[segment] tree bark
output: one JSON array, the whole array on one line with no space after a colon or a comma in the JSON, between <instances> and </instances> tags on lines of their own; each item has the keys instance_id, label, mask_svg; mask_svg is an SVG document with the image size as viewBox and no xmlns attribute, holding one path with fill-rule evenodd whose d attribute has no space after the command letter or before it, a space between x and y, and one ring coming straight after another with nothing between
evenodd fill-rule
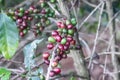
<instances>
[{"instance_id":1,"label":"tree bark","mask_svg":"<svg viewBox=\"0 0 120 80\"><path fill-rule=\"evenodd\" d=\"M85 61L82 49L78 49L80 50L71 50L71 57L73 58L74 64L77 74L81 75L82 76L86 77L86 79L79 79L82 80L90 80L89 72L85 63ZM78 35L77 31L75 37L76 37L77 45L81 46L80 45L80 42L78 38L79 38Z\"/></svg>"}]
</instances>

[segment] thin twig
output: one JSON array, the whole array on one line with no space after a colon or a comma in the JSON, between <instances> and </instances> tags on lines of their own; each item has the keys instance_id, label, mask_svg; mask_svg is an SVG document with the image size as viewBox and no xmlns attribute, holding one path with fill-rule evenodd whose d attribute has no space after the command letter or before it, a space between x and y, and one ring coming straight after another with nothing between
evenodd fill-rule
<instances>
[{"instance_id":1,"label":"thin twig","mask_svg":"<svg viewBox=\"0 0 120 80\"><path fill-rule=\"evenodd\" d=\"M80 23L79 30L77 31L81 31L80 30L84 24L93 14L103 3L102 2L100 3L99 4L95 9L94 7L93 11L85 18L86 19L81 22L83 23Z\"/></svg>"},{"instance_id":2,"label":"thin twig","mask_svg":"<svg viewBox=\"0 0 120 80\"><path fill-rule=\"evenodd\" d=\"M100 35L100 37L104 35L104 33L109 27L112 21L118 16L119 16L120 12L120 9L111 19L110 21L109 19L109 21L105 28Z\"/></svg>"},{"instance_id":3,"label":"thin twig","mask_svg":"<svg viewBox=\"0 0 120 80\"><path fill-rule=\"evenodd\" d=\"M108 55L106 55L105 58L105 60L103 72L104 74L106 71L107 63ZM106 51L109 51L113 37L114 36L112 36L109 41L109 44ZM105 75L103 75L103 80L105 80Z\"/></svg>"},{"instance_id":4,"label":"thin twig","mask_svg":"<svg viewBox=\"0 0 120 80\"><path fill-rule=\"evenodd\" d=\"M91 67L92 59L93 55L94 55L97 43L98 36L99 34L99 30L100 28L102 15L104 6L104 2L102 2L102 6L100 12L99 18L97 31L96 36L94 42L94 44L91 56L90 61L88 67L89 69Z\"/></svg>"}]
</instances>

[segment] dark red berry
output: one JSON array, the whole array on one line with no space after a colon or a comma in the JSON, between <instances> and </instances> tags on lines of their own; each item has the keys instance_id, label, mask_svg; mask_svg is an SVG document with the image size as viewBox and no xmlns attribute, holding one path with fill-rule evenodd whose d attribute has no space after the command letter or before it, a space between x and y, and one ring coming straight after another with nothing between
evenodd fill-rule
<instances>
[{"instance_id":1,"label":"dark red berry","mask_svg":"<svg viewBox=\"0 0 120 80\"><path fill-rule=\"evenodd\" d=\"M56 35L58 36L55 36L55 38L57 42L61 42L62 38L60 35Z\"/></svg>"},{"instance_id":2,"label":"dark red berry","mask_svg":"<svg viewBox=\"0 0 120 80\"><path fill-rule=\"evenodd\" d=\"M24 14L27 15L29 14L29 11L27 9Z\"/></svg>"},{"instance_id":3,"label":"dark red berry","mask_svg":"<svg viewBox=\"0 0 120 80\"><path fill-rule=\"evenodd\" d=\"M67 36L67 41L71 42L73 39L71 36Z\"/></svg>"},{"instance_id":4,"label":"dark red berry","mask_svg":"<svg viewBox=\"0 0 120 80\"><path fill-rule=\"evenodd\" d=\"M52 36L56 36L59 35L58 31L52 31Z\"/></svg>"},{"instance_id":5,"label":"dark red berry","mask_svg":"<svg viewBox=\"0 0 120 80\"><path fill-rule=\"evenodd\" d=\"M20 32L20 36L23 37L25 34L22 32Z\"/></svg>"},{"instance_id":6,"label":"dark red berry","mask_svg":"<svg viewBox=\"0 0 120 80\"><path fill-rule=\"evenodd\" d=\"M73 39L71 42L72 45L75 45L76 43L75 39L74 41Z\"/></svg>"},{"instance_id":7,"label":"dark red berry","mask_svg":"<svg viewBox=\"0 0 120 80\"><path fill-rule=\"evenodd\" d=\"M22 23L23 20L21 19L17 19L17 21L15 21L19 24Z\"/></svg>"},{"instance_id":8,"label":"dark red berry","mask_svg":"<svg viewBox=\"0 0 120 80\"><path fill-rule=\"evenodd\" d=\"M64 46L65 45L59 44L58 48L63 51L64 50Z\"/></svg>"},{"instance_id":9,"label":"dark red berry","mask_svg":"<svg viewBox=\"0 0 120 80\"><path fill-rule=\"evenodd\" d=\"M42 9L41 14L46 14L46 13L45 9Z\"/></svg>"},{"instance_id":10,"label":"dark red berry","mask_svg":"<svg viewBox=\"0 0 120 80\"><path fill-rule=\"evenodd\" d=\"M54 47L53 43L49 43L47 46L48 49L52 49Z\"/></svg>"},{"instance_id":11,"label":"dark red berry","mask_svg":"<svg viewBox=\"0 0 120 80\"><path fill-rule=\"evenodd\" d=\"M21 17L25 20L27 20L29 18L26 16Z\"/></svg>"},{"instance_id":12,"label":"dark red berry","mask_svg":"<svg viewBox=\"0 0 120 80\"><path fill-rule=\"evenodd\" d=\"M68 46L70 46L70 42L68 40L65 45Z\"/></svg>"},{"instance_id":13,"label":"dark red berry","mask_svg":"<svg viewBox=\"0 0 120 80\"><path fill-rule=\"evenodd\" d=\"M59 55L55 57L55 61L59 61L63 58Z\"/></svg>"},{"instance_id":14,"label":"dark red berry","mask_svg":"<svg viewBox=\"0 0 120 80\"><path fill-rule=\"evenodd\" d=\"M65 45L64 46L64 50L68 50L69 48L69 46Z\"/></svg>"}]
</instances>

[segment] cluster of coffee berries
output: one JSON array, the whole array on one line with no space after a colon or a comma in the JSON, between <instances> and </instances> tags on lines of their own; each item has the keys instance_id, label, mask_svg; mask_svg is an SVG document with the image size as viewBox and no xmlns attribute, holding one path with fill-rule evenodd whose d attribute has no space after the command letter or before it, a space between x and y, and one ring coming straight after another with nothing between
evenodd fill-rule
<instances>
[{"instance_id":1,"label":"cluster of coffee berries","mask_svg":"<svg viewBox=\"0 0 120 80\"><path fill-rule=\"evenodd\" d=\"M55 75L60 74L61 70L58 66L59 62L63 59L67 58L67 54L70 52L70 48L71 46L75 46L76 42L74 39L74 34L76 29L75 26L77 22L76 22L75 18L70 19L72 20L65 20L58 22L57 23L57 28L59 29L52 31L51 35L48 39L48 43L49 42L47 46L48 51L43 53L44 62L45 62L48 66L50 62L50 58L52 54L49 53L52 51L53 51L57 44L57 47L55 51L55 55L54 59L52 63L52 71L50 72L50 76L53 77Z\"/></svg>"},{"instance_id":2,"label":"cluster of coffee berries","mask_svg":"<svg viewBox=\"0 0 120 80\"><path fill-rule=\"evenodd\" d=\"M35 13L38 11L32 7L31 6L28 10L24 10L24 8L20 8L15 10L10 10L8 11L8 15L14 20L15 20L18 27L20 36L22 37L27 33L30 28L29 26L31 25L27 22L30 22L33 18L34 17L30 15L32 12Z\"/></svg>"},{"instance_id":3,"label":"cluster of coffee berries","mask_svg":"<svg viewBox=\"0 0 120 80\"><path fill-rule=\"evenodd\" d=\"M14 10L10 10L8 11L8 15L14 20L15 20L18 27L20 36L22 37L29 31L27 30L32 30L35 36L36 36L42 32L45 27L51 24L51 21L47 18L51 17L55 17L55 11L53 10L48 6L46 1L42 0L40 0L41 2L40 1L40 6L38 10L37 7L31 6L27 9L21 8ZM31 21L34 20L35 20L34 24L31 28Z\"/></svg>"}]
</instances>

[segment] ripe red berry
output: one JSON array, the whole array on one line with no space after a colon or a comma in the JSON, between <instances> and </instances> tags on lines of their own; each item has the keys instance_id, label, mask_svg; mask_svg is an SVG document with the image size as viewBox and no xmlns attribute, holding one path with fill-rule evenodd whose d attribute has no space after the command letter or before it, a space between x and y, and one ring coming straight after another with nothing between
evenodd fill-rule
<instances>
[{"instance_id":1,"label":"ripe red berry","mask_svg":"<svg viewBox=\"0 0 120 80\"><path fill-rule=\"evenodd\" d=\"M60 35L56 35L58 36L55 36L55 38L57 42L61 42L62 38Z\"/></svg>"},{"instance_id":2,"label":"ripe red berry","mask_svg":"<svg viewBox=\"0 0 120 80\"><path fill-rule=\"evenodd\" d=\"M25 34L23 32L20 32L19 34L22 38Z\"/></svg>"},{"instance_id":3,"label":"ripe red berry","mask_svg":"<svg viewBox=\"0 0 120 80\"><path fill-rule=\"evenodd\" d=\"M54 74L60 74L61 73L61 69L59 68L55 68L52 70L56 73Z\"/></svg>"},{"instance_id":4,"label":"ripe red berry","mask_svg":"<svg viewBox=\"0 0 120 80\"><path fill-rule=\"evenodd\" d=\"M21 19L17 19L17 21L15 21L19 24L22 23L23 20Z\"/></svg>"},{"instance_id":5,"label":"ripe red berry","mask_svg":"<svg viewBox=\"0 0 120 80\"><path fill-rule=\"evenodd\" d=\"M27 20L28 18L26 15L22 17L24 20Z\"/></svg>"},{"instance_id":6,"label":"ripe red berry","mask_svg":"<svg viewBox=\"0 0 120 80\"><path fill-rule=\"evenodd\" d=\"M27 15L29 14L29 11L27 9L24 14Z\"/></svg>"},{"instance_id":7,"label":"ripe red berry","mask_svg":"<svg viewBox=\"0 0 120 80\"><path fill-rule=\"evenodd\" d=\"M72 26L74 25L71 24L67 25L68 30L69 29L72 29L74 27Z\"/></svg>"},{"instance_id":8,"label":"ripe red berry","mask_svg":"<svg viewBox=\"0 0 120 80\"><path fill-rule=\"evenodd\" d=\"M58 48L63 51L64 50L64 46L65 45L59 44Z\"/></svg>"},{"instance_id":9,"label":"ripe red berry","mask_svg":"<svg viewBox=\"0 0 120 80\"><path fill-rule=\"evenodd\" d=\"M49 73L50 77L51 77L55 76L55 72L54 71L50 71L50 75Z\"/></svg>"},{"instance_id":10,"label":"ripe red berry","mask_svg":"<svg viewBox=\"0 0 120 80\"><path fill-rule=\"evenodd\" d=\"M48 49L52 49L54 47L53 43L49 43L47 46Z\"/></svg>"},{"instance_id":11,"label":"ripe red berry","mask_svg":"<svg viewBox=\"0 0 120 80\"><path fill-rule=\"evenodd\" d=\"M58 31L52 31L52 36L56 36L59 35Z\"/></svg>"},{"instance_id":12,"label":"ripe red berry","mask_svg":"<svg viewBox=\"0 0 120 80\"><path fill-rule=\"evenodd\" d=\"M60 28L65 28L66 26L63 22L60 26Z\"/></svg>"},{"instance_id":13,"label":"ripe red berry","mask_svg":"<svg viewBox=\"0 0 120 80\"><path fill-rule=\"evenodd\" d=\"M22 26L26 27L27 25L27 24L24 20L22 23Z\"/></svg>"},{"instance_id":14,"label":"ripe red berry","mask_svg":"<svg viewBox=\"0 0 120 80\"><path fill-rule=\"evenodd\" d=\"M75 45L76 43L75 39L74 41L73 39L71 42L72 45Z\"/></svg>"},{"instance_id":15,"label":"ripe red berry","mask_svg":"<svg viewBox=\"0 0 120 80\"><path fill-rule=\"evenodd\" d=\"M73 39L71 36L67 36L67 41L71 42Z\"/></svg>"},{"instance_id":16,"label":"ripe red berry","mask_svg":"<svg viewBox=\"0 0 120 80\"><path fill-rule=\"evenodd\" d=\"M68 46L70 46L70 42L68 40L65 45Z\"/></svg>"},{"instance_id":17,"label":"ripe red berry","mask_svg":"<svg viewBox=\"0 0 120 80\"><path fill-rule=\"evenodd\" d=\"M65 45L64 46L64 50L68 50L69 48L69 46Z\"/></svg>"},{"instance_id":18,"label":"ripe red berry","mask_svg":"<svg viewBox=\"0 0 120 80\"><path fill-rule=\"evenodd\" d=\"M57 22L57 25L60 29L61 27L62 22Z\"/></svg>"},{"instance_id":19,"label":"ripe red berry","mask_svg":"<svg viewBox=\"0 0 120 80\"><path fill-rule=\"evenodd\" d=\"M49 58L48 57L50 56L50 53L48 52L44 52L43 55L43 57L45 60Z\"/></svg>"}]
</instances>

